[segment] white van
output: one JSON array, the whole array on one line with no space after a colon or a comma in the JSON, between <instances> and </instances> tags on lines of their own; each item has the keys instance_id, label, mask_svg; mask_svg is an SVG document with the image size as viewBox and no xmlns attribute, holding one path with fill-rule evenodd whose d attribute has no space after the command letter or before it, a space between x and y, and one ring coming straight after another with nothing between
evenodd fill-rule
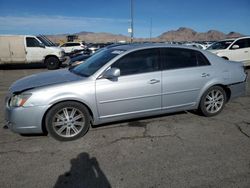
<instances>
[{"instance_id":1,"label":"white van","mask_svg":"<svg viewBox=\"0 0 250 188\"><path fill-rule=\"evenodd\" d=\"M228 39L220 41L214 43L206 49L213 53L225 59L234 61L238 61L243 62L245 66L250 66L250 37L240 37L242 38L232 39Z\"/></svg>"},{"instance_id":2,"label":"white van","mask_svg":"<svg viewBox=\"0 0 250 188\"><path fill-rule=\"evenodd\" d=\"M60 47L56 47L52 42L45 37L41 35L42 36L22 35L0 35L0 64L4 64L27 63L32 63L41 62L45 63L48 69L55 69L59 68L61 64L65 59L65 55L64 51Z\"/></svg>"}]
</instances>

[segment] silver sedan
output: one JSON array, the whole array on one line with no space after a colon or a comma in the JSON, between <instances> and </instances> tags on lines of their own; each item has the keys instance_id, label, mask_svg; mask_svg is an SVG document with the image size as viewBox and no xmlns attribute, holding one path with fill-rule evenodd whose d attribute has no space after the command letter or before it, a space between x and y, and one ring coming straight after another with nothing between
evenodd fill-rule
<instances>
[{"instance_id":1,"label":"silver sedan","mask_svg":"<svg viewBox=\"0 0 250 188\"><path fill-rule=\"evenodd\" d=\"M214 116L221 112L226 102L236 97L244 95L246 91L246 81L247 76L242 63L229 61L223 59L209 52L188 47L159 44L133 44L110 47L107 47L97 53L78 66L70 68L32 75L21 79L12 84L6 99L6 119L11 130L18 133L38 133L47 132L56 139L62 141L67 141L76 139L82 137L88 130L91 124L94 125L121 120L155 115L173 112L197 109L205 116Z\"/></svg>"}]
</instances>

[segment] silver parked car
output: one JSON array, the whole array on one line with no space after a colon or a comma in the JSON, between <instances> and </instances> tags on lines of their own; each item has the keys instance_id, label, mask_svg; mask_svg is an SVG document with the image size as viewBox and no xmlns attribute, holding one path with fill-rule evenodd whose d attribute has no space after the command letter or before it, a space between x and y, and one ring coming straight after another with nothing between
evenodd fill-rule
<instances>
[{"instance_id":1,"label":"silver parked car","mask_svg":"<svg viewBox=\"0 0 250 188\"><path fill-rule=\"evenodd\" d=\"M88 130L91 124L95 125L115 121L148 116L173 112L197 109L206 116L214 116L221 112L226 102L234 98L245 94L247 76L242 63L238 62L227 61L209 52L190 47L159 44L136 44L132 45L125 45L106 48L98 52L85 61L85 63L75 67L31 75L17 81L10 87L8 96L6 98L6 119L11 130L18 133L40 133L47 131L53 137L58 140L65 141L77 139L85 134Z\"/></svg>"}]
</instances>

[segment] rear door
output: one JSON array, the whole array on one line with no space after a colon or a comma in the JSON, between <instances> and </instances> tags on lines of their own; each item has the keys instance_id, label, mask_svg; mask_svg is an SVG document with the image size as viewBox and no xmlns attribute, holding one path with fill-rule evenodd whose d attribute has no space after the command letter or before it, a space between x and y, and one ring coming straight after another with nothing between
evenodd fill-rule
<instances>
[{"instance_id":1,"label":"rear door","mask_svg":"<svg viewBox=\"0 0 250 188\"><path fill-rule=\"evenodd\" d=\"M214 73L211 68L210 64L204 55L200 52L195 50L176 48L164 48L161 50L162 58L162 66L163 70L162 75L162 108L165 109L175 110L180 109L189 109L193 106L197 104L197 100L199 96L201 88L212 78Z\"/></svg>"},{"instance_id":2,"label":"rear door","mask_svg":"<svg viewBox=\"0 0 250 188\"><path fill-rule=\"evenodd\" d=\"M11 57L11 61L14 63L24 63L26 60L26 54L24 42L24 37L22 36L18 36L9 41Z\"/></svg>"},{"instance_id":3,"label":"rear door","mask_svg":"<svg viewBox=\"0 0 250 188\"><path fill-rule=\"evenodd\" d=\"M11 62L11 57L10 48L9 41L12 39L8 36L0 36L0 64L9 63Z\"/></svg>"},{"instance_id":4,"label":"rear door","mask_svg":"<svg viewBox=\"0 0 250 188\"><path fill-rule=\"evenodd\" d=\"M141 50L127 54L115 62L111 67L115 68L119 68L121 72L121 76L116 80L111 80L103 78L96 80L96 93L97 103L99 115L101 119L119 117L117 118L126 117L130 117L136 114L143 113L147 113L158 110L161 110L161 72L159 69L159 49L147 49L145 50Z\"/></svg>"}]
</instances>

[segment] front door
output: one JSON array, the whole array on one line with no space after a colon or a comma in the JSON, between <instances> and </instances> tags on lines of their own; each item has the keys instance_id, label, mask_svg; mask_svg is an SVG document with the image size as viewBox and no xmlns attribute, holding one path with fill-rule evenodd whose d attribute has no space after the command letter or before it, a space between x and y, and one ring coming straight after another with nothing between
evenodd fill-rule
<instances>
[{"instance_id":1,"label":"front door","mask_svg":"<svg viewBox=\"0 0 250 188\"><path fill-rule=\"evenodd\" d=\"M249 62L250 60L250 39L246 38L247 39L241 39L237 41L233 44L232 45L229 50L228 55L229 60L239 61L244 62ZM233 46L238 44L239 48L235 49L233 49Z\"/></svg>"},{"instance_id":2,"label":"front door","mask_svg":"<svg viewBox=\"0 0 250 188\"><path fill-rule=\"evenodd\" d=\"M26 37L26 56L27 62L41 62L43 59L44 58L43 55L44 48L41 47L40 43L36 38L32 37Z\"/></svg>"},{"instance_id":3,"label":"front door","mask_svg":"<svg viewBox=\"0 0 250 188\"><path fill-rule=\"evenodd\" d=\"M159 69L159 54L157 49L149 50L141 50L134 52L129 53L118 60L110 67L115 68L119 68L121 72L121 76L115 80L111 80L103 78L96 80L96 91L97 105L100 119L111 118L116 118L121 119L121 117L131 117L136 114L143 113L149 113L154 111L161 110L161 72Z\"/></svg>"}]
</instances>

